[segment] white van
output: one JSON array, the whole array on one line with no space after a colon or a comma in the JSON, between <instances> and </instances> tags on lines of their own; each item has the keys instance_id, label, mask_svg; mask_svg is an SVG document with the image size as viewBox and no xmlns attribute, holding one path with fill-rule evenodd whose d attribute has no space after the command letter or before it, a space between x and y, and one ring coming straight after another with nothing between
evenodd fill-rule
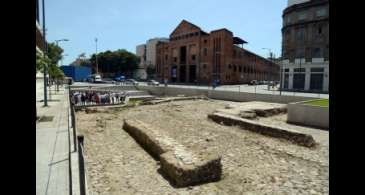
<instances>
[{"instance_id":1,"label":"white van","mask_svg":"<svg viewBox=\"0 0 365 195\"><path fill-rule=\"evenodd\" d=\"M95 75L89 75L86 80L87 80L87 82L95 83L100 82L102 82L101 76L97 74L93 74Z\"/></svg>"},{"instance_id":2,"label":"white van","mask_svg":"<svg viewBox=\"0 0 365 195\"><path fill-rule=\"evenodd\" d=\"M101 76L99 75L94 75L94 81L95 83L102 82Z\"/></svg>"}]
</instances>

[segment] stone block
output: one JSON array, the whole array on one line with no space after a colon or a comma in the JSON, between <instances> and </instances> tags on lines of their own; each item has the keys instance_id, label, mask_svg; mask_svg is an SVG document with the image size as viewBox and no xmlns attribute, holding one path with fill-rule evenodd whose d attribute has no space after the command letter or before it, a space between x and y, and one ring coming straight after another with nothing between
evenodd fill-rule
<instances>
[{"instance_id":1,"label":"stone block","mask_svg":"<svg viewBox=\"0 0 365 195\"><path fill-rule=\"evenodd\" d=\"M221 158L213 155L208 157L206 156L204 160L194 162L190 162L182 163L180 159L171 150L161 155L160 159L161 167L162 171L170 178L175 186L180 187L188 186L207 182L218 181L220 180L222 172Z\"/></svg>"},{"instance_id":2,"label":"stone block","mask_svg":"<svg viewBox=\"0 0 365 195\"><path fill-rule=\"evenodd\" d=\"M307 147L312 147L316 145L315 141L311 135L307 134L300 133L293 130L283 128L264 124L254 121L245 119L230 115L219 113L208 114L208 117L219 124L223 123L225 125L232 125L230 126L236 125L246 130L252 131L264 135L272 137L285 139L299 145Z\"/></svg>"},{"instance_id":3,"label":"stone block","mask_svg":"<svg viewBox=\"0 0 365 195\"><path fill-rule=\"evenodd\" d=\"M216 155L208 154L202 154L197 155L190 151L170 137L160 134L159 132L149 125L137 120L124 120L123 129L127 131L140 145L156 159L161 161L160 162L162 173L166 175L176 187L181 187L214 181L218 181L221 177L222 172L221 157Z\"/></svg>"}]
</instances>

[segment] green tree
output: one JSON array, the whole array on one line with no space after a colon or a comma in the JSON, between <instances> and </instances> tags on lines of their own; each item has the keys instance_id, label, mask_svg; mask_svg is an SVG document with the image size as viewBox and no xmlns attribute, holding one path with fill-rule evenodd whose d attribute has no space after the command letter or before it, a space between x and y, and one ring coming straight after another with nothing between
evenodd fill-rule
<instances>
[{"instance_id":1,"label":"green tree","mask_svg":"<svg viewBox=\"0 0 365 195\"><path fill-rule=\"evenodd\" d=\"M51 63L50 59L45 55L44 56L41 52L37 51L36 52L36 69L37 73L39 71L43 73L44 69L44 67Z\"/></svg>"},{"instance_id":2,"label":"green tree","mask_svg":"<svg viewBox=\"0 0 365 195\"><path fill-rule=\"evenodd\" d=\"M61 60L63 51L65 51L60 47L55 44L55 43L52 43L48 44L48 52L47 54L50 60L51 60L51 64L53 64L57 65L60 60Z\"/></svg>"},{"instance_id":3,"label":"green tree","mask_svg":"<svg viewBox=\"0 0 365 195\"><path fill-rule=\"evenodd\" d=\"M61 59L62 57L63 49L57 45L53 43L51 43L47 45L48 47L48 51L47 55L49 59L48 68L48 72L50 81L52 82L56 81L57 87L57 91L58 89L60 79L61 81L64 77L64 74L62 70L58 67L58 63Z\"/></svg>"},{"instance_id":4,"label":"green tree","mask_svg":"<svg viewBox=\"0 0 365 195\"><path fill-rule=\"evenodd\" d=\"M98 66L99 72L116 74L120 74L122 73L127 75L131 75L134 70L138 68L139 58L134 54L123 49L118 49L120 50L112 51L108 50L108 51L98 53ZM93 69L95 69L96 61L95 54L93 54L90 59L90 61L93 67Z\"/></svg>"}]
</instances>

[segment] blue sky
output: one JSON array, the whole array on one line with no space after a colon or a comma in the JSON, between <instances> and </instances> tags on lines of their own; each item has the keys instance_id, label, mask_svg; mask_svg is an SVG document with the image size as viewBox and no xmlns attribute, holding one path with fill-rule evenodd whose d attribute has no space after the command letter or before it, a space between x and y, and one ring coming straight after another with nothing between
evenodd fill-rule
<instances>
[{"instance_id":1,"label":"blue sky","mask_svg":"<svg viewBox=\"0 0 365 195\"><path fill-rule=\"evenodd\" d=\"M70 40L69 42L61 42L60 46L65 50L64 54L69 54L63 59L63 64L68 64L75 60L78 55L85 52L88 57L95 52L95 37L98 37L98 51L125 49L131 52L135 53L135 46L144 43L149 39L156 37L167 37L183 19L187 20L198 26L203 30L207 32L221 28L226 28L233 32L235 36L239 36L249 43L243 46L249 50L266 57L268 56L268 51L261 48L271 48L274 53L278 56L281 52L281 42L282 12L288 2L284 0L127 0L45 0L47 38L48 42L52 42L58 39L66 38Z\"/></svg>"}]
</instances>

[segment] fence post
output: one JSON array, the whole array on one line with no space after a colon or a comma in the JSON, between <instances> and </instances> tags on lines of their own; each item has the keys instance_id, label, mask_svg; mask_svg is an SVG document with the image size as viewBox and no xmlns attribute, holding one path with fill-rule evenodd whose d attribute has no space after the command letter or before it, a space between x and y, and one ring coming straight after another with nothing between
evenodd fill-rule
<instances>
[{"instance_id":1,"label":"fence post","mask_svg":"<svg viewBox=\"0 0 365 195\"><path fill-rule=\"evenodd\" d=\"M83 149L82 149L84 145L84 137L83 135L79 135L77 136L78 142L78 147L79 165L79 171L80 189L80 195L86 195L85 190L85 169L84 162Z\"/></svg>"},{"instance_id":2,"label":"fence post","mask_svg":"<svg viewBox=\"0 0 365 195\"><path fill-rule=\"evenodd\" d=\"M68 151L68 155L69 171L69 187L70 191L69 191L70 193L68 194L72 195L73 194L72 191L73 190L72 187L72 175L71 166L72 168L71 163L71 148L70 141L71 143L70 138L70 127L69 114L70 110L68 108L67 113L68 129L68 146L69 144Z\"/></svg>"},{"instance_id":3,"label":"fence post","mask_svg":"<svg viewBox=\"0 0 365 195\"><path fill-rule=\"evenodd\" d=\"M71 113L72 120L73 134L74 148L74 152L78 151L77 150L77 146L76 148L77 145L76 138L76 128L75 109L73 105L72 107L72 112L71 110L72 115Z\"/></svg>"}]
</instances>

